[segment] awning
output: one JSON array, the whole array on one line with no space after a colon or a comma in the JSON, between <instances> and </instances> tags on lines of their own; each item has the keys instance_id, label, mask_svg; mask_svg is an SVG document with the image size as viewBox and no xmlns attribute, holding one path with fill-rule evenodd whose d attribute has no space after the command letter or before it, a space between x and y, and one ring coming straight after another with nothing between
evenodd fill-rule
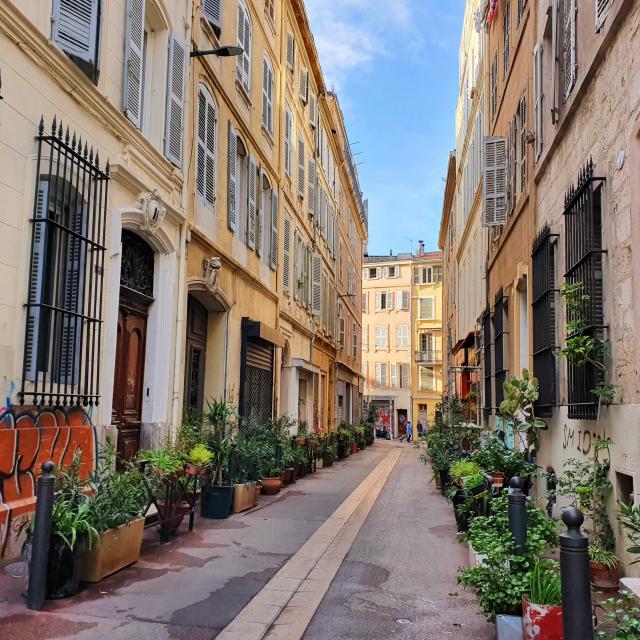
<instances>
[{"instance_id":1,"label":"awning","mask_svg":"<svg viewBox=\"0 0 640 640\"><path fill-rule=\"evenodd\" d=\"M261 322L252 320L248 318L243 318L242 324L245 335L249 338L255 338L263 340L272 344L277 347L284 348L285 344L285 339L281 332L278 331Z\"/></svg>"}]
</instances>

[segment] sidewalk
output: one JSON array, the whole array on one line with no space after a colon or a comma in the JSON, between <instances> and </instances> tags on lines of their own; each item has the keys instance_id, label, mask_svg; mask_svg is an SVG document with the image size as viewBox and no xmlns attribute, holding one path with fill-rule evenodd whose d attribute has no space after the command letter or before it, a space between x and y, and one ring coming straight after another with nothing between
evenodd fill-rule
<instances>
[{"instance_id":1,"label":"sidewalk","mask_svg":"<svg viewBox=\"0 0 640 640\"><path fill-rule=\"evenodd\" d=\"M159 640L211 640L231 621L354 490L390 450L384 445L377 445L305 478L271 498L263 496L257 508L222 521L196 520L195 530L190 535L183 524L180 535L164 546L160 544L157 529L146 530L141 561L96 585L89 585L75 598L46 602L45 611L37 613L27 610L21 595L24 590L23 580L11 577L0 568L0 636L31 640L70 638L81 640L124 640L153 638Z\"/></svg>"}]
</instances>

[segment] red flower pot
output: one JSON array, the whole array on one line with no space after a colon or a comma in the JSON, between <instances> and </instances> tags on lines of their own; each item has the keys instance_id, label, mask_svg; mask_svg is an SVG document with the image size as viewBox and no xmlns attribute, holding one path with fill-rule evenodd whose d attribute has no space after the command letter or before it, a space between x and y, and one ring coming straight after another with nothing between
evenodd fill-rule
<instances>
[{"instance_id":1,"label":"red flower pot","mask_svg":"<svg viewBox=\"0 0 640 640\"><path fill-rule=\"evenodd\" d=\"M558 606L539 605L530 603L526 598L523 598L523 640L563 640L563 628L562 607Z\"/></svg>"}]
</instances>

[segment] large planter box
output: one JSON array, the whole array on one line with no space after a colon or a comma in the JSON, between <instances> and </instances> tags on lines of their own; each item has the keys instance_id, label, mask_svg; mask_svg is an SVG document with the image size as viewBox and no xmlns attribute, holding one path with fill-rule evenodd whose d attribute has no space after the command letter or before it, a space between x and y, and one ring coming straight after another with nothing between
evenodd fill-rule
<instances>
[{"instance_id":1,"label":"large planter box","mask_svg":"<svg viewBox=\"0 0 640 640\"><path fill-rule=\"evenodd\" d=\"M234 490L233 486L221 485L211 485L202 487L201 504L201 517L208 519L225 519L230 515L234 494Z\"/></svg>"},{"instance_id":2,"label":"large planter box","mask_svg":"<svg viewBox=\"0 0 640 640\"><path fill-rule=\"evenodd\" d=\"M247 482L249 483L237 484L234 485L234 491L233 512L238 513L244 511L253 507L255 500L255 482Z\"/></svg>"},{"instance_id":3,"label":"large planter box","mask_svg":"<svg viewBox=\"0 0 640 640\"><path fill-rule=\"evenodd\" d=\"M133 521L102 533L98 541L85 555L81 577L81 580L88 582L98 582L115 572L138 561L139 559L144 530L144 518L142 517Z\"/></svg>"},{"instance_id":4,"label":"large planter box","mask_svg":"<svg viewBox=\"0 0 640 640\"><path fill-rule=\"evenodd\" d=\"M321 469L324 467L324 462L322 458L317 458L316 461L316 470Z\"/></svg>"},{"instance_id":5,"label":"large planter box","mask_svg":"<svg viewBox=\"0 0 640 640\"><path fill-rule=\"evenodd\" d=\"M563 619L561 606L551 606L531 604L525 597L523 600L523 634L524 640L563 640Z\"/></svg>"}]
</instances>

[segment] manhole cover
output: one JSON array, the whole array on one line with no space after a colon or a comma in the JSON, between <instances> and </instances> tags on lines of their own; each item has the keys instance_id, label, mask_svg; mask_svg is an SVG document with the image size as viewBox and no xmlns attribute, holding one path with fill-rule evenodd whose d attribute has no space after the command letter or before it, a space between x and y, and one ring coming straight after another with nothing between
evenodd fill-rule
<instances>
[{"instance_id":1,"label":"manhole cover","mask_svg":"<svg viewBox=\"0 0 640 640\"><path fill-rule=\"evenodd\" d=\"M396 622L399 624L409 624L410 622L410 620L409 619L401 618L400 619L396 619Z\"/></svg>"}]
</instances>

